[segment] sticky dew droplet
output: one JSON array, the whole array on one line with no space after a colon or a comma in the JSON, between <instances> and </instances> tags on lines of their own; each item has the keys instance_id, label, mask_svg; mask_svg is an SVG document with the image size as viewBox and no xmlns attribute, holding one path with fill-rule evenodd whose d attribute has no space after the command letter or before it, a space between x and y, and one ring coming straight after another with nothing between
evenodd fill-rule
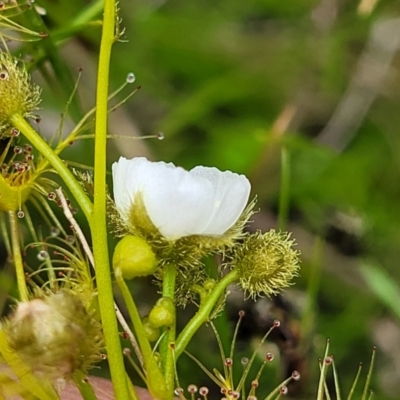
<instances>
[{"instance_id":1,"label":"sticky dew droplet","mask_svg":"<svg viewBox=\"0 0 400 400\"><path fill-rule=\"evenodd\" d=\"M48 252L44 250L42 250L37 254L37 258L39 261L43 261L46 260L49 256Z\"/></svg>"},{"instance_id":2,"label":"sticky dew droplet","mask_svg":"<svg viewBox=\"0 0 400 400\"><path fill-rule=\"evenodd\" d=\"M200 388L199 391L200 395L205 396L207 396L209 392L209 389L206 387L204 386Z\"/></svg>"},{"instance_id":3,"label":"sticky dew droplet","mask_svg":"<svg viewBox=\"0 0 400 400\"><path fill-rule=\"evenodd\" d=\"M286 386L282 386L280 389L280 393L284 395L286 395L288 392L288 388Z\"/></svg>"},{"instance_id":4,"label":"sticky dew droplet","mask_svg":"<svg viewBox=\"0 0 400 400\"><path fill-rule=\"evenodd\" d=\"M226 358L225 360L225 364L227 367L231 367L233 364L233 359L229 358Z\"/></svg>"},{"instance_id":5,"label":"sticky dew droplet","mask_svg":"<svg viewBox=\"0 0 400 400\"><path fill-rule=\"evenodd\" d=\"M187 389L190 394L194 394L197 393L198 389L198 387L196 385L192 384L190 384Z\"/></svg>"},{"instance_id":6,"label":"sticky dew droplet","mask_svg":"<svg viewBox=\"0 0 400 400\"><path fill-rule=\"evenodd\" d=\"M266 361L272 361L274 359L274 355L270 352L269 351L266 355Z\"/></svg>"},{"instance_id":7,"label":"sticky dew droplet","mask_svg":"<svg viewBox=\"0 0 400 400\"><path fill-rule=\"evenodd\" d=\"M25 213L21 210L17 212L17 217L21 219L25 217Z\"/></svg>"},{"instance_id":8,"label":"sticky dew droplet","mask_svg":"<svg viewBox=\"0 0 400 400\"><path fill-rule=\"evenodd\" d=\"M327 356L329 357L326 357L324 361L326 365L331 365L333 362L333 357L331 356Z\"/></svg>"},{"instance_id":9,"label":"sticky dew droplet","mask_svg":"<svg viewBox=\"0 0 400 400\"><path fill-rule=\"evenodd\" d=\"M134 73L132 72L131 72L127 74L126 81L128 83L134 83L136 79L136 77Z\"/></svg>"},{"instance_id":10,"label":"sticky dew droplet","mask_svg":"<svg viewBox=\"0 0 400 400\"><path fill-rule=\"evenodd\" d=\"M56 197L56 193L52 192L49 192L47 195L48 200L53 201L55 200L57 196Z\"/></svg>"},{"instance_id":11,"label":"sticky dew droplet","mask_svg":"<svg viewBox=\"0 0 400 400\"><path fill-rule=\"evenodd\" d=\"M174 390L175 395L179 396L179 395L184 393L184 392L183 388L179 387Z\"/></svg>"},{"instance_id":12,"label":"sticky dew droplet","mask_svg":"<svg viewBox=\"0 0 400 400\"><path fill-rule=\"evenodd\" d=\"M3 81L8 79L9 78L9 74L8 71L7 71L3 69L4 70L0 70L0 80L4 80Z\"/></svg>"},{"instance_id":13,"label":"sticky dew droplet","mask_svg":"<svg viewBox=\"0 0 400 400\"><path fill-rule=\"evenodd\" d=\"M18 137L20 135L20 131L18 129L14 128L12 128L11 131L11 136L14 137Z\"/></svg>"},{"instance_id":14,"label":"sticky dew droplet","mask_svg":"<svg viewBox=\"0 0 400 400\"><path fill-rule=\"evenodd\" d=\"M75 236L71 235L69 235L66 237L66 241L71 244L73 244L75 241Z\"/></svg>"},{"instance_id":15,"label":"sticky dew droplet","mask_svg":"<svg viewBox=\"0 0 400 400\"><path fill-rule=\"evenodd\" d=\"M299 381L301 377L300 373L299 372L295 370L295 371L292 372L292 379L296 381Z\"/></svg>"},{"instance_id":16,"label":"sticky dew droplet","mask_svg":"<svg viewBox=\"0 0 400 400\"><path fill-rule=\"evenodd\" d=\"M59 236L60 232L60 229L58 227L52 226L50 229L50 234L52 237L56 237Z\"/></svg>"},{"instance_id":17,"label":"sticky dew droplet","mask_svg":"<svg viewBox=\"0 0 400 400\"><path fill-rule=\"evenodd\" d=\"M163 132L158 132L157 135L157 139L160 140L164 140L165 137Z\"/></svg>"}]
</instances>

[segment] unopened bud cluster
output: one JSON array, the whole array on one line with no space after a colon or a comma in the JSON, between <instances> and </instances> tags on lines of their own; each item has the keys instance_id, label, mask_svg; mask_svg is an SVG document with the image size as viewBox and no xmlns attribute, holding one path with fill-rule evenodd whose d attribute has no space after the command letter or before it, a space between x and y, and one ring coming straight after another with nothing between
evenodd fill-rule
<instances>
[{"instance_id":1,"label":"unopened bud cluster","mask_svg":"<svg viewBox=\"0 0 400 400\"><path fill-rule=\"evenodd\" d=\"M144 318L143 322L148 340L153 341L157 340L160 335L160 328L172 326L176 323L176 313L174 304L173 300L167 297L161 297L156 303L150 312L149 316Z\"/></svg>"}]
</instances>

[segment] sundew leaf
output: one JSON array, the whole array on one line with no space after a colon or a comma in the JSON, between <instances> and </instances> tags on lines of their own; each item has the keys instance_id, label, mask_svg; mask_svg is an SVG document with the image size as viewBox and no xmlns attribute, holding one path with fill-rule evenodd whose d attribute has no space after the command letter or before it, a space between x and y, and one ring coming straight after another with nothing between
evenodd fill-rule
<instances>
[{"instance_id":1,"label":"sundew leaf","mask_svg":"<svg viewBox=\"0 0 400 400\"><path fill-rule=\"evenodd\" d=\"M42 400L54 400L59 399L59 397L53 388L48 384L39 382L33 374L27 365L25 365L18 355L10 348L4 331L0 329L0 351L6 362L18 378L24 388L28 390L37 397Z\"/></svg>"},{"instance_id":2,"label":"sundew leaf","mask_svg":"<svg viewBox=\"0 0 400 400\"><path fill-rule=\"evenodd\" d=\"M360 266L360 271L365 281L370 289L381 301L383 303L390 308L395 315L400 319L400 286L384 271L382 267L374 266L370 264L364 264Z\"/></svg>"}]
</instances>

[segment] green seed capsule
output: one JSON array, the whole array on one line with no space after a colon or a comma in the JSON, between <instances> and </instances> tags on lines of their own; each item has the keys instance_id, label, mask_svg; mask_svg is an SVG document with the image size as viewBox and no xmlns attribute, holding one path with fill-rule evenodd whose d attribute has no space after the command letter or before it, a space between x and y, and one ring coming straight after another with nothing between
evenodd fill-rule
<instances>
[{"instance_id":1,"label":"green seed capsule","mask_svg":"<svg viewBox=\"0 0 400 400\"><path fill-rule=\"evenodd\" d=\"M147 276L152 274L156 271L158 264L156 257L150 245L142 238L135 236L125 236L116 246L113 257L113 267L115 271L119 271L122 275L123 278L128 280L136 277Z\"/></svg>"},{"instance_id":2,"label":"green seed capsule","mask_svg":"<svg viewBox=\"0 0 400 400\"><path fill-rule=\"evenodd\" d=\"M160 329L152 325L149 321L148 317L144 317L142 323L143 321L143 324L147 339L151 342L155 342L160 336Z\"/></svg>"},{"instance_id":3,"label":"green seed capsule","mask_svg":"<svg viewBox=\"0 0 400 400\"><path fill-rule=\"evenodd\" d=\"M175 321L176 318L175 313L175 307L172 299L165 297L161 297L157 302L151 311L149 315L149 321L154 327L168 326L172 325Z\"/></svg>"}]
</instances>

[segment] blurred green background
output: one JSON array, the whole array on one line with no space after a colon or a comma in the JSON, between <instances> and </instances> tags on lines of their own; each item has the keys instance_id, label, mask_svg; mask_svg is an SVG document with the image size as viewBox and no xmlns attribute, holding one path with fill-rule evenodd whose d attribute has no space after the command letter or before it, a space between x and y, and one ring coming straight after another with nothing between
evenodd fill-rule
<instances>
[{"instance_id":1,"label":"blurred green background","mask_svg":"<svg viewBox=\"0 0 400 400\"><path fill-rule=\"evenodd\" d=\"M259 210L250 229L284 228L292 232L302 253L302 273L295 285L278 299L242 303L242 295L235 293L228 302L227 313L217 323L225 344L229 342L230 323L235 323L238 310L244 307L248 313L238 343L238 353L250 355L253 343L268 329L274 317L283 321L281 336L273 338L278 363L265 376L265 386L277 384L291 368L298 368L304 378L290 391L293 399L315 399L318 376L318 358L324 354L325 340L329 336L344 395L348 393L360 362L368 365L374 344L378 349L372 388L376 393L374 399L400 399L400 134L400 8L397 0L200 0L196 1L178 0L120 0L120 28L125 30L114 49L111 68L112 89L117 88L131 71L142 89L110 116L110 134L137 137L163 132L165 140L118 139L110 141L110 164L121 154L127 157L143 155L155 160L171 161L186 168L200 164L243 173L251 179L253 196L257 196ZM101 3L79 0L36 0L35 5L41 7L36 30L49 29L50 38L24 46L32 55L46 82L41 113L43 132L53 133L77 75L77 66L84 68L78 90L80 102L73 102L70 115L76 120L93 105L100 30L97 20ZM196 346L191 350L210 368L222 368L208 328L196 338ZM182 386L192 383L209 385L214 398L219 394L191 359L183 358L179 370ZM83 141L73 146L65 157L88 164L91 143ZM146 299L146 290L136 287L145 311L154 299Z\"/></svg>"}]
</instances>

